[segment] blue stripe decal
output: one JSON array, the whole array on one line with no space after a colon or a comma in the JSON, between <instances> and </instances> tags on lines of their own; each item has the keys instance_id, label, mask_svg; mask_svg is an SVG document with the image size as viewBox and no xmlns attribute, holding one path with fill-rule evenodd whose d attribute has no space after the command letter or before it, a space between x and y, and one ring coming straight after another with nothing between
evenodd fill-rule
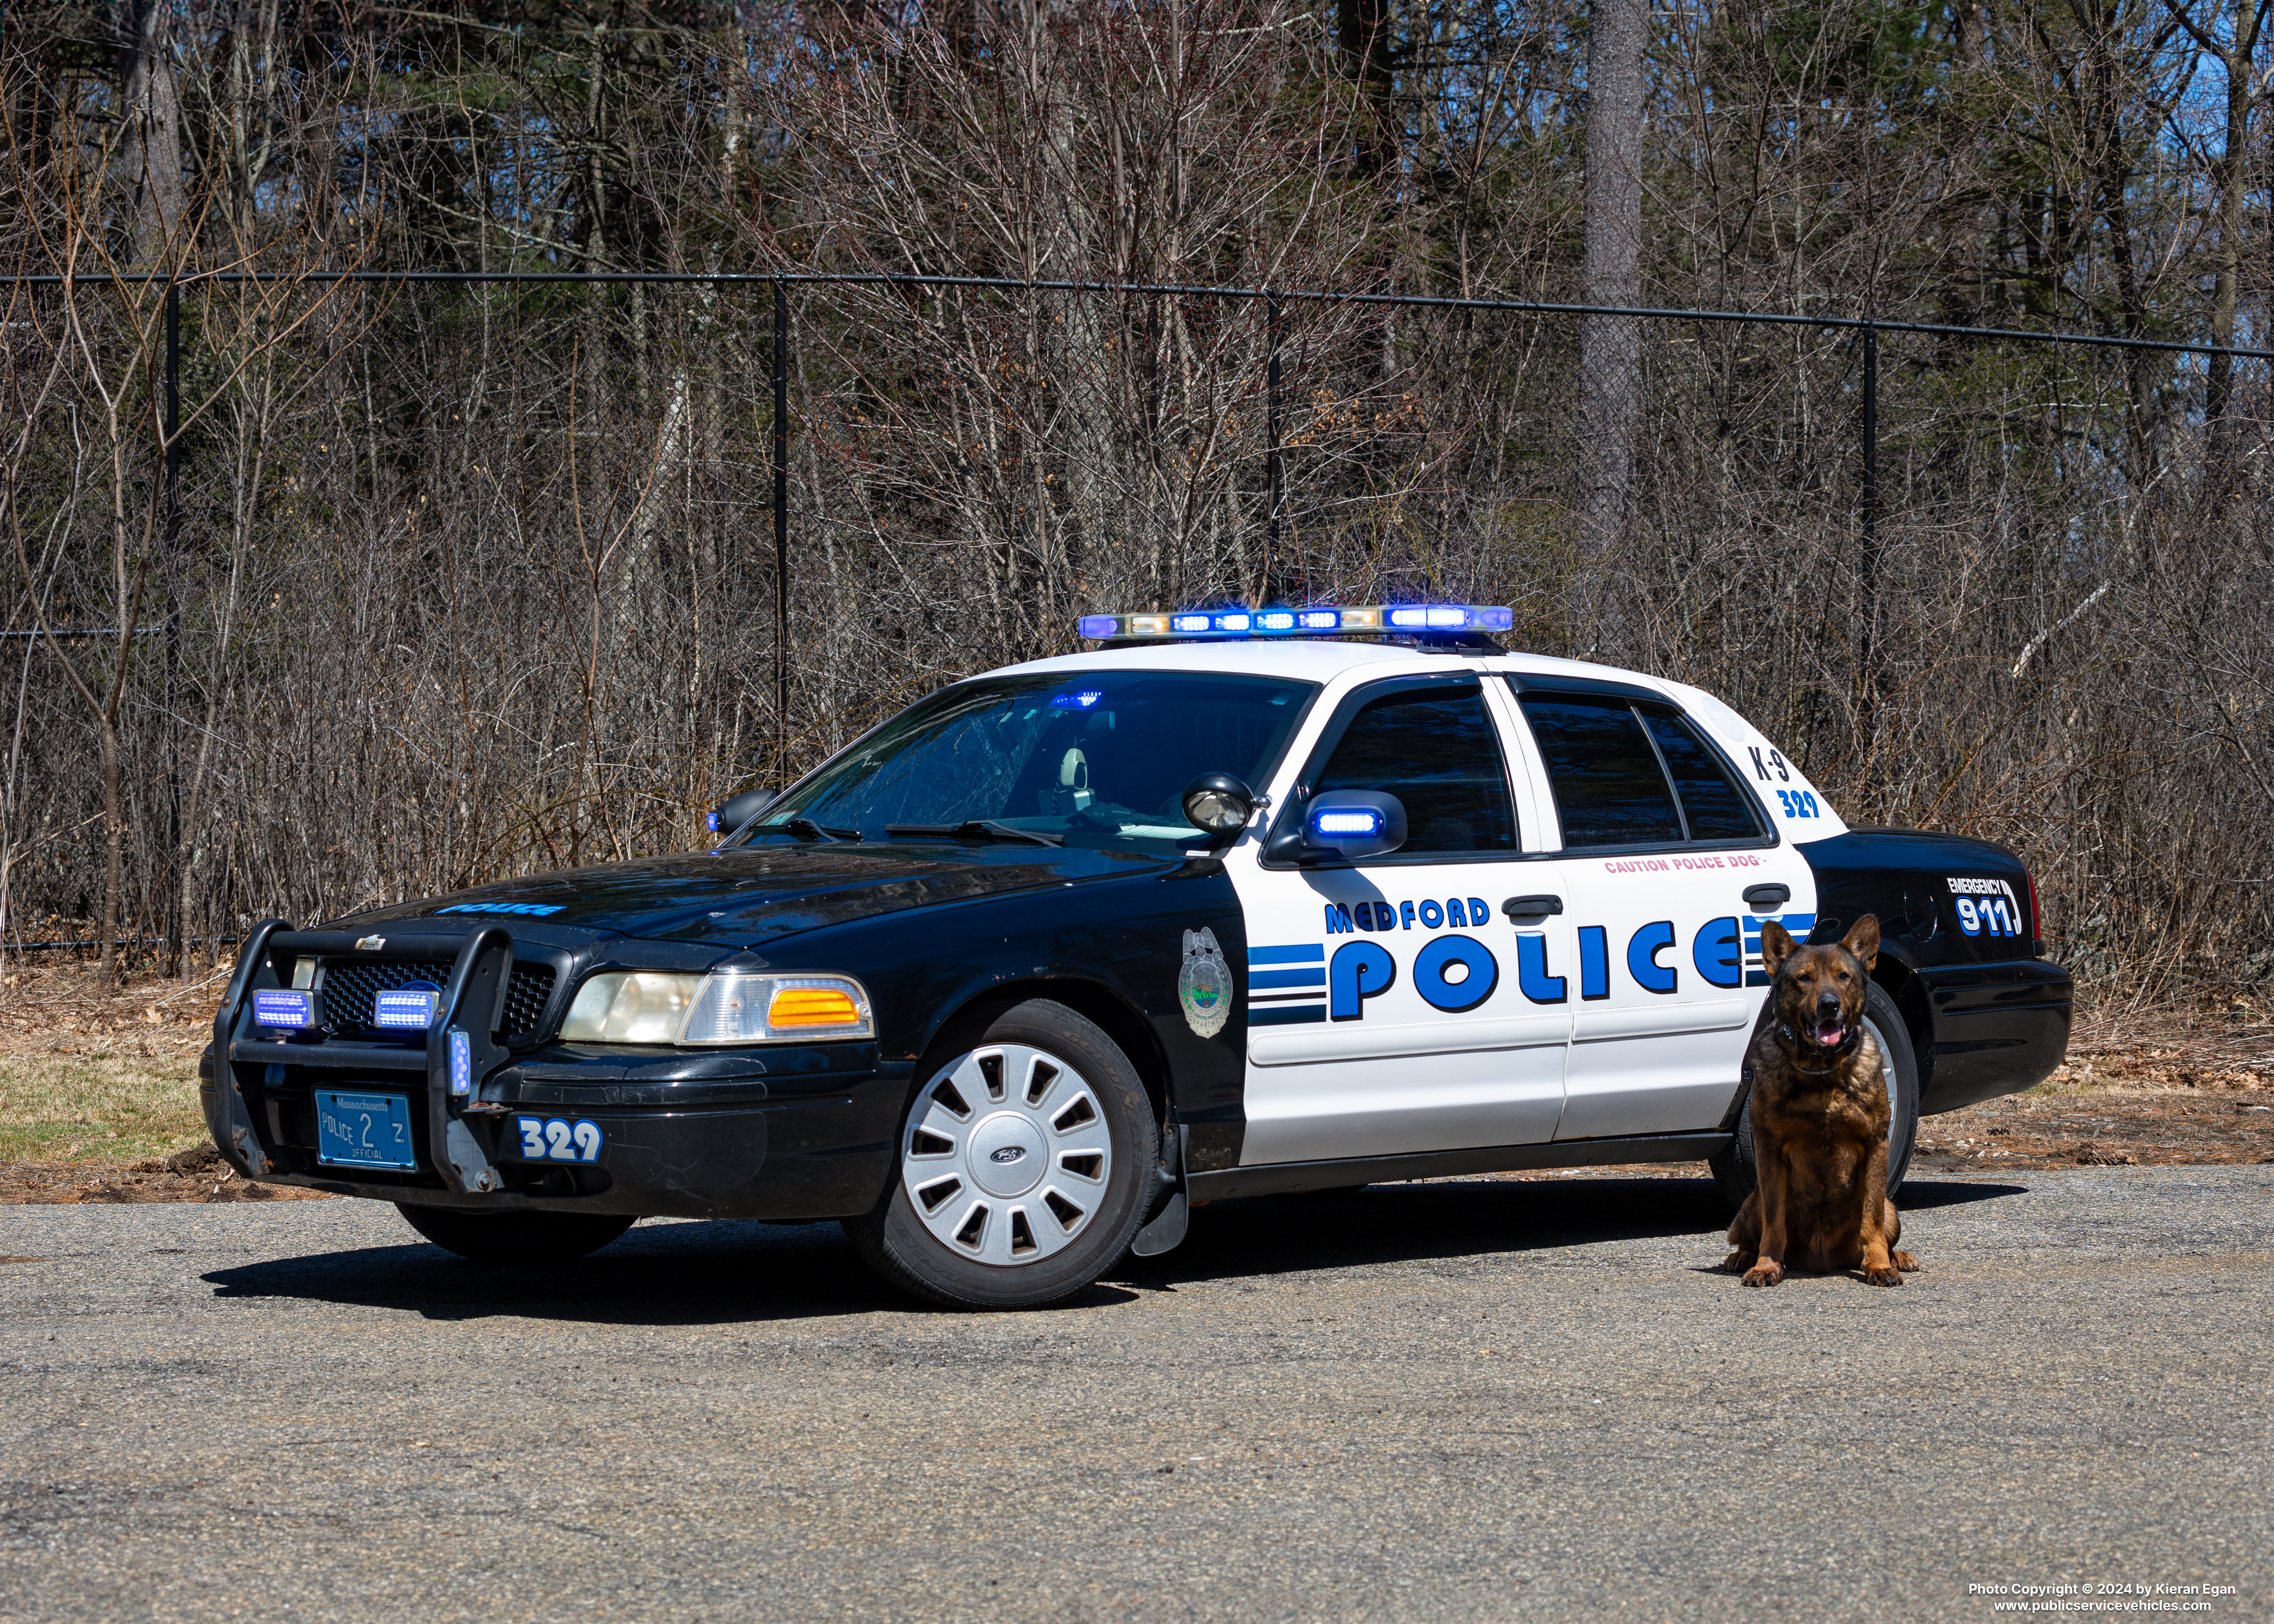
<instances>
[{"instance_id":1,"label":"blue stripe decal","mask_svg":"<svg viewBox=\"0 0 2274 1624\"><path fill-rule=\"evenodd\" d=\"M1249 966L1281 964L1324 964L1323 944L1312 944L1284 946L1251 946L1246 955Z\"/></svg>"},{"instance_id":2,"label":"blue stripe decal","mask_svg":"<svg viewBox=\"0 0 2274 1624\"><path fill-rule=\"evenodd\" d=\"M1248 1022L1251 1026L1325 1023L1326 1007L1322 1004L1269 1006L1248 1011Z\"/></svg>"},{"instance_id":3,"label":"blue stripe decal","mask_svg":"<svg viewBox=\"0 0 2274 1624\"><path fill-rule=\"evenodd\" d=\"M1251 989L1311 988L1322 988L1326 985L1323 967L1271 971L1251 971L1248 978Z\"/></svg>"}]
</instances>

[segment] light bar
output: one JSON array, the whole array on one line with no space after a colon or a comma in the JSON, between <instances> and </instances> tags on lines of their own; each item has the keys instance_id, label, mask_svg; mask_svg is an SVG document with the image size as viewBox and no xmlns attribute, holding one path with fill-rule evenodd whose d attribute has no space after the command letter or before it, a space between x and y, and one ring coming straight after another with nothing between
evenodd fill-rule
<instances>
[{"instance_id":1,"label":"light bar","mask_svg":"<svg viewBox=\"0 0 2274 1624\"><path fill-rule=\"evenodd\" d=\"M1450 605L1417 605L1288 608L1191 610L1166 613L1094 614L1079 618L1078 635L1090 641L1135 639L1186 640L1321 635L1341 634L1505 632L1513 628L1513 612L1506 606Z\"/></svg>"}]
</instances>

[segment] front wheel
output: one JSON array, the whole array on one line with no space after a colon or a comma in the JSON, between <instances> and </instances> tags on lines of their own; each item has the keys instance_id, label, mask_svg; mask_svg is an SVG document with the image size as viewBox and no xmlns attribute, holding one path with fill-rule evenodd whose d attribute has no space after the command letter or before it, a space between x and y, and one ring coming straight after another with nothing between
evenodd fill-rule
<instances>
[{"instance_id":1,"label":"front wheel","mask_svg":"<svg viewBox=\"0 0 2274 1624\"><path fill-rule=\"evenodd\" d=\"M862 1259L890 1283L936 1303L960 1307L1037 1307L1075 1293L1096 1281L1127 1252L1156 1185L1157 1119L1133 1065L1102 1029L1072 1009L1050 1000L1030 1000L1011 1009L931 1061L903 1119L893 1183L874 1212L844 1224Z\"/></svg>"},{"instance_id":2,"label":"front wheel","mask_svg":"<svg viewBox=\"0 0 2274 1624\"><path fill-rule=\"evenodd\" d=\"M565 1263L579 1259L614 1241L636 1221L630 1217L529 1210L485 1212L398 1203L398 1210L413 1229L434 1244L463 1259L491 1265L523 1267Z\"/></svg>"},{"instance_id":3,"label":"front wheel","mask_svg":"<svg viewBox=\"0 0 2274 1624\"><path fill-rule=\"evenodd\" d=\"M1878 1043L1883 1058L1890 1106L1888 1195L1894 1198L1903 1183L1915 1145L1918 1124L1919 1087L1916 1059L1907 1027L1891 996L1875 982L1868 987L1864 1025ZM1739 1102L1734 1139L1729 1147L1708 1161L1718 1190L1733 1208L1740 1207L1758 1184L1749 1094Z\"/></svg>"}]
</instances>

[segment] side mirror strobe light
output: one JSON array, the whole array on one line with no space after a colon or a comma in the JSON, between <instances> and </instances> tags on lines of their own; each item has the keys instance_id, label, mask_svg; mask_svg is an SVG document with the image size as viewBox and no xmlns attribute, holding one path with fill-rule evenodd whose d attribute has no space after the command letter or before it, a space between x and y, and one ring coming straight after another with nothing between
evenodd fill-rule
<instances>
[{"instance_id":1,"label":"side mirror strobe light","mask_svg":"<svg viewBox=\"0 0 2274 1624\"><path fill-rule=\"evenodd\" d=\"M768 788L754 788L731 798L707 816L707 827L713 833L729 834L760 814L777 798L777 792Z\"/></svg>"},{"instance_id":2,"label":"side mirror strobe light","mask_svg":"<svg viewBox=\"0 0 2274 1624\"><path fill-rule=\"evenodd\" d=\"M1314 796L1304 812L1299 861L1312 862L1337 860L1354 861L1387 854L1404 846L1408 835L1408 820L1401 801L1388 793L1363 791L1330 791Z\"/></svg>"}]
</instances>

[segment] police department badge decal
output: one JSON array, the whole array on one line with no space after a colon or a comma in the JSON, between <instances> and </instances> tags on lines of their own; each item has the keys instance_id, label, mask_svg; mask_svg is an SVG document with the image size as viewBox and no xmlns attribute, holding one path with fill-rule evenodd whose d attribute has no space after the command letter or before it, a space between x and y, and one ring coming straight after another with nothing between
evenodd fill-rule
<instances>
[{"instance_id":1,"label":"police department badge decal","mask_svg":"<svg viewBox=\"0 0 2274 1624\"><path fill-rule=\"evenodd\" d=\"M1199 1037L1212 1038L1224 1027L1231 1014L1233 989L1230 969L1211 929L1205 928L1183 933L1183 959L1178 981L1178 998L1188 1024Z\"/></svg>"}]
</instances>

